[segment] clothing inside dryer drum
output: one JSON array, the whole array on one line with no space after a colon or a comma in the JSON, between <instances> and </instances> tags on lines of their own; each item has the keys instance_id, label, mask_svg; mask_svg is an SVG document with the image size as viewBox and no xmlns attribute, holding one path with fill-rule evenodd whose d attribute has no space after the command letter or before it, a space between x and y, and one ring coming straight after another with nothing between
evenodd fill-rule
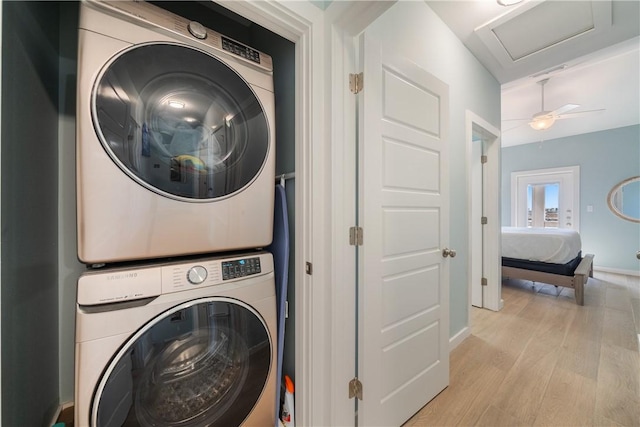
<instances>
[{"instance_id":1,"label":"clothing inside dryer drum","mask_svg":"<svg viewBox=\"0 0 640 427\"><path fill-rule=\"evenodd\" d=\"M227 196L244 188L259 174L266 159L270 142L267 121L261 105L252 89L236 72L214 57L195 49L173 44L146 44L124 51L106 66L94 89L93 112L94 126L104 148L121 169L142 185L165 196L181 199L214 199Z\"/></svg>"},{"instance_id":2,"label":"clothing inside dryer drum","mask_svg":"<svg viewBox=\"0 0 640 427\"><path fill-rule=\"evenodd\" d=\"M111 363L106 377L102 379L103 389L98 391L92 412L96 417L96 427L127 426L173 426L196 427L213 425L228 426L239 426L252 410L264 389L271 364L271 346L267 330L258 315L245 307L228 301L208 301L170 311L135 340L126 344L118 359Z\"/></svg>"}]
</instances>

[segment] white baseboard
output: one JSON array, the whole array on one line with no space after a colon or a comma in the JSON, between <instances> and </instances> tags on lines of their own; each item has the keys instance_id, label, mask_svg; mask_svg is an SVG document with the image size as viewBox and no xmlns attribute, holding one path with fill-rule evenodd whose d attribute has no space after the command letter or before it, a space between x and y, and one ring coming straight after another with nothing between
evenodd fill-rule
<instances>
[{"instance_id":1,"label":"white baseboard","mask_svg":"<svg viewBox=\"0 0 640 427\"><path fill-rule=\"evenodd\" d=\"M467 326L468 327L465 327L452 337L450 339L449 346L449 350L451 351L456 348L459 344L463 342L467 337L471 335L471 328Z\"/></svg>"},{"instance_id":2,"label":"white baseboard","mask_svg":"<svg viewBox=\"0 0 640 427\"><path fill-rule=\"evenodd\" d=\"M616 274L640 277L640 270L634 270L618 269L606 267L598 266L594 265L593 267L594 271L599 271L607 273L611 273Z\"/></svg>"}]
</instances>

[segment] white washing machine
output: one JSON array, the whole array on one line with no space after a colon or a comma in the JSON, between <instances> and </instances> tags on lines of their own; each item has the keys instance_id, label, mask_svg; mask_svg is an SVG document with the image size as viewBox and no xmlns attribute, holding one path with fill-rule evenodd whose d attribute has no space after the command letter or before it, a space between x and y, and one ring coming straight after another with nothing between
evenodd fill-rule
<instances>
[{"instance_id":1,"label":"white washing machine","mask_svg":"<svg viewBox=\"0 0 640 427\"><path fill-rule=\"evenodd\" d=\"M271 242L273 222L275 144L274 101L271 57L186 19L144 2L131 0L108 2L91 0L82 2L80 12L77 97L77 194L78 256L81 261L90 264L266 247Z\"/></svg>"},{"instance_id":2,"label":"white washing machine","mask_svg":"<svg viewBox=\"0 0 640 427\"><path fill-rule=\"evenodd\" d=\"M89 271L78 280L76 331L75 425L80 427L163 426L199 427L212 425L227 426L273 426L275 421L276 302L272 255L265 252L255 252L228 258L210 258Z\"/></svg>"}]
</instances>

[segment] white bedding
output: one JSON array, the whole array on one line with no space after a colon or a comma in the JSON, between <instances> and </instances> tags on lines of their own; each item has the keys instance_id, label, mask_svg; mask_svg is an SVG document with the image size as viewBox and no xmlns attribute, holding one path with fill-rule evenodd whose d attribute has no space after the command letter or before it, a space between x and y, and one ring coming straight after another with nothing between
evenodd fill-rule
<instances>
[{"instance_id":1,"label":"white bedding","mask_svg":"<svg viewBox=\"0 0 640 427\"><path fill-rule=\"evenodd\" d=\"M581 241L579 233L573 230L565 229L531 228L502 227L502 256L504 257L551 263L564 264L575 258L581 250Z\"/></svg>"}]
</instances>

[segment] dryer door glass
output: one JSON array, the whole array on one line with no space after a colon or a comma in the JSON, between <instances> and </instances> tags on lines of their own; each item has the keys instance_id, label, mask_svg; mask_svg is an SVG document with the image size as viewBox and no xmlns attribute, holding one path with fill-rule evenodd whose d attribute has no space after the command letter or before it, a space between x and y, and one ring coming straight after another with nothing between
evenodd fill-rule
<instances>
[{"instance_id":1,"label":"dryer door glass","mask_svg":"<svg viewBox=\"0 0 640 427\"><path fill-rule=\"evenodd\" d=\"M129 340L113 359L99 382L91 412L92 425L99 427L116 426L171 426L192 427L210 425L239 426L253 409L264 389L272 362L272 343L266 326L259 314L249 306L232 299L218 297L201 299L182 304L152 320Z\"/></svg>"},{"instance_id":2,"label":"dryer door glass","mask_svg":"<svg viewBox=\"0 0 640 427\"><path fill-rule=\"evenodd\" d=\"M245 188L257 177L266 161L270 143L268 125L262 105L251 86L238 74L217 58L193 48L171 44L147 44L137 46L122 52L103 68L95 84L92 96L92 115L95 129L104 148L119 167L138 183L157 193L180 200L205 201L226 197Z\"/></svg>"}]
</instances>

